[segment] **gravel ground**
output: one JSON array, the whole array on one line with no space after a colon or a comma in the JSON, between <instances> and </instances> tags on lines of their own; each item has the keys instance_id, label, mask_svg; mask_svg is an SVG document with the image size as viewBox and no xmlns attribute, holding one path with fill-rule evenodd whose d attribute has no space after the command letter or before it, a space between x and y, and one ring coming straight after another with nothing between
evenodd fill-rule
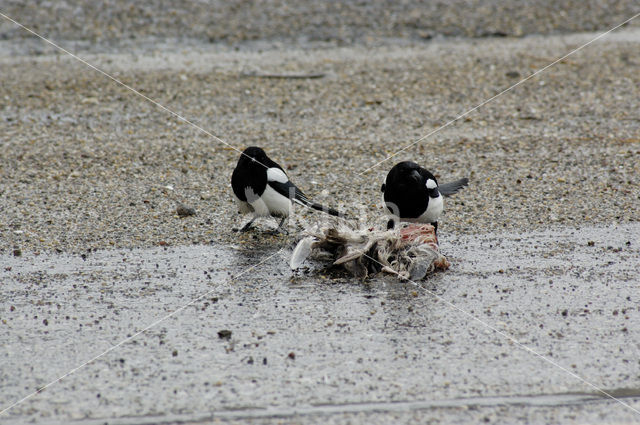
<instances>
[{"instance_id":1,"label":"gravel ground","mask_svg":"<svg viewBox=\"0 0 640 425\"><path fill-rule=\"evenodd\" d=\"M471 233L636 221L640 218L640 143L638 29L626 29L581 51L362 176L365 169L592 38L592 35L533 36L520 39L448 40L397 46L234 51L227 47L205 45L182 52L162 45L158 50L118 54L86 54L86 58L142 92L240 149L258 144L287 169L293 181L317 200L339 207L369 223L380 221L379 186L394 162L409 158L431 169L443 181L468 175L471 186L447 202L442 232ZM3 151L0 162L2 252L78 251L107 247L135 247L235 241L238 236L229 230L243 221L233 204L229 181L238 153L71 58L62 55L4 56L0 60L4 77L0 90L0 120ZM242 76L248 73L324 73L323 79L271 79ZM197 215L183 219L176 215L176 201L195 208ZM263 219L263 228L276 224Z\"/></svg>"},{"instance_id":2,"label":"gravel ground","mask_svg":"<svg viewBox=\"0 0 640 425\"><path fill-rule=\"evenodd\" d=\"M382 37L424 39L439 35L476 37L493 36L515 36L608 29L639 12L637 2L630 0L607 1L595 0L576 1L572 0L503 1L495 0L421 0L412 2L387 0L351 2L325 1L303 1L291 2L272 0L255 2L216 0L155 0L135 3L120 0L78 1L35 1L5 0L2 5L2 13L24 20L25 24L51 37L73 40L89 40L93 44L110 44L150 36L192 38L208 42L234 43L250 40L284 40L288 42L317 41L345 44L368 41ZM27 35L7 22L0 22L0 38L21 38Z\"/></svg>"}]
</instances>

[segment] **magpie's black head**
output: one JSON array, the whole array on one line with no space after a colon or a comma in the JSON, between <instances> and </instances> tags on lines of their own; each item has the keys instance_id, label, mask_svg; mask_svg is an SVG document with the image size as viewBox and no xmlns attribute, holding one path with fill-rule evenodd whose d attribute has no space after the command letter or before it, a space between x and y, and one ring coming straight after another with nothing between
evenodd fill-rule
<instances>
[{"instance_id":1,"label":"magpie's black head","mask_svg":"<svg viewBox=\"0 0 640 425\"><path fill-rule=\"evenodd\" d=\"M414 162L410 161L404 161L395 165L389 172L387 178L387 184L390 180L397 181L401 181L408 185L411 180L418 184L425 184L428 179L432 179L437 183L436 179L430 172Z\"/></svg>"},{"instance_id":2,"label":"magpie's black head","mask_svg":"<svg viewBox=\"0 0 640 425\"><path fill-rule=\"evenodd\" d=\"M389 172L381 189L384 193L383 198L387 208L391 213L402 218L417 218L426 211L430 198L437 198L439 195L437 187L437 182L434 176L427 170L415 163L410 161L404 161L395 165Z\"/></svg>"},{"instance_id":3,"label":"magpie's black head","mask_svg":"<svg viewBox=\"0 0 640 425\"><path fill-rule=\"evenodd\" d=\"M267 182L267 169L273 166L274 162L269 159L263 149L253 146L247 148L243 151L233 172L231 182L234 193L238 199L246 202L249 197L247 191L248 187L251 191L251 196L261 196L265 189Z\"/></svg>"},{"instance_id":4,"label":"magpie's black head","mask_svg":"<svg viewBox=\"0 0 640 425\"><path fill-rule=\"evenodd\" d=\"M267 165L268 158L266 154L262 148L254 146L252 146L245 149L242 153L238 162L238 165L246 164L251 163L255 163Z\"/></svg>"}]
</instances>

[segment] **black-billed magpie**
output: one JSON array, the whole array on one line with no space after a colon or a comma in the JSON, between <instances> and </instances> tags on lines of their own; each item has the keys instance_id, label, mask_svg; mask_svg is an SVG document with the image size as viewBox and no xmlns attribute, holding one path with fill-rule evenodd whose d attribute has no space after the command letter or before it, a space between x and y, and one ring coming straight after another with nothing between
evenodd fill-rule
<instances>
[{"instance_id":1,"label":"black-billed magpie","mask_svg":"<svg viewBox=\"0 0 640 425\"><path fill-rule=\"evenodd\" d=\"M431 223L437 231L437 222L443 211L443 196L451 196L468 184L468 178L463 178L449 183L438 185L437 181L431 172L411 161L405 161L397 164L390 170L381 188L385 205L392 216L386 228L390 229L394 227L396 221Z\"/></svg>"},{"instance_id":2,"label":"black-billed magpie","mask_svg":"<svg viewBox=\"0 0 640 425\"><path fill-rule=\"evenodd\" d=\"M240 212L245 213L253 213L253 218L239 231L247 231L257 217L270 216L282 218L277 229L279 231L287 217L291 214L293 202L336 216L345 216L336 210L313 202L297 187L291 182L281 166L269 158L263 149L254 146L246 148L242 153L232 174L231 183L234 194L239 204Z\"/></svg>"}]
</instances>

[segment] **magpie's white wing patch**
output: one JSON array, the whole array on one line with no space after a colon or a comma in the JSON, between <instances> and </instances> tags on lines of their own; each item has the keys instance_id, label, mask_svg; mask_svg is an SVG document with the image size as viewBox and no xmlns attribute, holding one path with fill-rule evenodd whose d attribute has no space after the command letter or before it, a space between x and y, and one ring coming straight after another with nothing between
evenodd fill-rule
<instances>
[{"instance_id":1,"label":"magpie's white wing patch","mask_svg":"<svg viewBox=\"0 0 640 425\"><path fill-rule=\"evenodd\" d=\"M267 181L270 182L286 183L288 180L288 178L284 171L276 167L272 167L267 169Z\"/></svg>"},{"instance_id":2,"label":"magpie's white wing patch","mask_svg":"<svg viewBox=\"0 0 640 425\"><path fill-rule=\"evenodd\" d=\"M429 189L435 189L437 186L436 182L432 179L428 179L426 182L426 187Z\"/></svg>"}]
</instances>

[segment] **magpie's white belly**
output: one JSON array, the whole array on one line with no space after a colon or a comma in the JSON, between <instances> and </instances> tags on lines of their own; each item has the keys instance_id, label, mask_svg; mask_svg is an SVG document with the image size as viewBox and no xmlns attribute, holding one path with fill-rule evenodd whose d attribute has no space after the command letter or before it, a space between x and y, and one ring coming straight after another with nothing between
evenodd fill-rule
<instances>
[{"instance_id":1,"label":"magpie's white belly","mask_svg":"<svg viewBox=\"0 0 640 425\"><path fill-rule=\"evenodd\" d=\"M386 208L385 209L389 215L391 215L395 220L413 223L432 223L438 221L443 211L443 196L441 195L436 198L429 198L429 202L426 211L417 218L401 218L396 215L392 213ZM384 206L385 204L384 195L382 198L382 202Z\"/></svg>"},{"instance_id":2,"label":"magpie's white belly","mask_svg":"<svg viewBox=\"0 0 640 425\"><path fill-rule=\"evenodd\" d=\"M436 198L432 198L430 197L426 211L421 215L420 215L416 221L424 223L432 223L437 221L441 215L443 211L443 196L441 195Z\"/></svg>"},{"instance_id":3,"label":"magpie's white belly","mask_svg":"<svg viewBox=\"0 0 640 425\"><path fill-rule=\"evenodd\" d=\"M242 201L234 195L234 197L237 201L240 213L245 214L250 213L254 211L253 207L247 202L246 201Z\"/></svg>"},{"instance_id":4,"label":"magpie's white belly","mask_svg":"<svg viewBox=\"0 0 640 425\"><path fill-rule=\"evenodd\" d=\"M256 216L271 216L286 217L291 214L292 204L290 200L276 191L268 185L267 185L262 195L256 200L250 203L251 206L254 210Z\"/></svg>"}]
</instances>

